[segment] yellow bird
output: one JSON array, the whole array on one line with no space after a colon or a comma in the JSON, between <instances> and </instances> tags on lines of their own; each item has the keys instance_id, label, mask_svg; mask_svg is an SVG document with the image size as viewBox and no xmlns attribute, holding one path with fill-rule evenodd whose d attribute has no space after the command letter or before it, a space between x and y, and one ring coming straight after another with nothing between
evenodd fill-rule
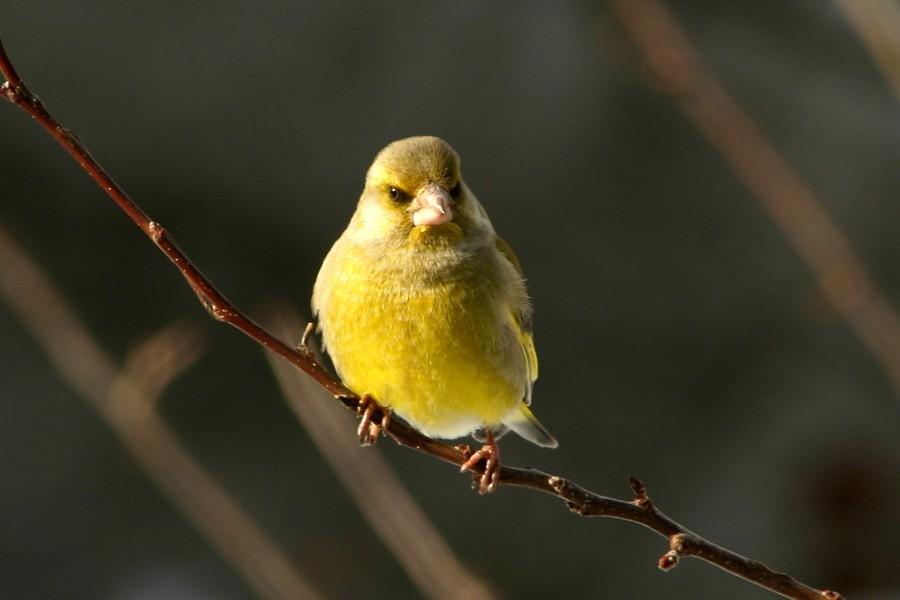
<instances>
[{"instance_id":1,"label":"yellow bird","mask_svg":"<svg viewBox=\"0 0 900 600\"><path fill-rule=\"evenodd\" d=\"M465 462L463 471L486 461L479 488L482 493L495 489L499 472L499 451L495 440L509 429L537 445L553 448L558 443L529 409L538 367L531 326L532 312L520 265L510 246L498 237L484 209L461 177L459 155L441 138L423 136L394 141L378 154L366 175L365 186L350 223L325 258L315 283L312 306L326 350L344 383L367 403L372 399L429 437L455 438L476 432L488 443ZM381 430L368 422L371 404L359 428L361 444L372 444Z\"/></svg>"}]
</instances>

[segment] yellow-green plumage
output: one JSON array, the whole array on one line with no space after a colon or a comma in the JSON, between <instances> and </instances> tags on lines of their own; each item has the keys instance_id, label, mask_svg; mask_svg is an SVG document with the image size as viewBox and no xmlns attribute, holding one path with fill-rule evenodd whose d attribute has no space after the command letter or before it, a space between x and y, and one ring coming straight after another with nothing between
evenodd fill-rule
<instances>
[{"instance_id":1,"label":"yellow-green plumage","mask_svg":"<svg viewBox=\"0 0 900 600\"><path fill-rule=\"evenodd\" d=\"M530 332L531 309L518 263L508 245L497 237L483 208L461 179L458 156L447 143L431 136L396 141L380 153L367 174L366 186L350 224L326 257L316 281L313 303L326 348L345 384L359 394L368 394L428 436L456 438L482 428L501 430L505 425L540 445L555 446L556 442L527 409L532 382L537 375L537 360ZM415 217L435 224L415 225Z\"/></svg>"}]
</instances>

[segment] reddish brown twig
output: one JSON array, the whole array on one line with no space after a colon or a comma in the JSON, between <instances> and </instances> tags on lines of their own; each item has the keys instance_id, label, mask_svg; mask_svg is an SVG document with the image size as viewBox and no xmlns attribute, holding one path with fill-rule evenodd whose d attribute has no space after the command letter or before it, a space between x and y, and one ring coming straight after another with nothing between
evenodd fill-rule
<instances>
[{"instance_id":1,"label":"reddish brown twig","mask_svg":"<svg viewBox=\"0 0 900 600\"><path fill-rule=\"evenodd\" d=\"M265 347L277 353L307 373L351 410L357 410L360 399L318 364L308 352L294 349L277 339L238 310L193 265L161 226L150 219L105 172L76 137L58 123L19 78L0 43L0 70L7 80L0 89L5 97L28 112L77 160L82 167L157 245L182 273L204 306L214 318L232 325ZM834 592L817 590L760 563L724 549L698 536L660 512L650 500L642 483L633 480L634 502L598 495L564 478L532 469L503 466L500 470L499 483L538 490L559 498L574 512L583 516L601 516L623 519L644 525L668 539L669 549L660 561L660 568L671 569L680 557L691 556L699 558L786 597L802 600L836 600L841 596ZM468 458L459 448L424 436L398 419L392 419L386 432L398 443L458 466ZM370 417L376 421L383 417L380 408ZM478 475L482 472L483 464L473 468Z\"/></svg>"},{"instance_id":2,"label":"reddish brown twig","mask_svg":"<svg viewBox=\"0 0 900 600\"><path fill-rule=\"evenodd\" d=\"M197 296L200 302L213 318L231 325L274 352L282 356L307 373L334 395L355 397L350 391L332 377L311 357L288 346L267 332L224 297L177 246L173 238L162 225L152 220L112 178L94 158L73 132L65 128L52 116L38 97L33 94L21 80L0 41L0 71L6 80L0 87L0 95L29 113L79 164L82 168L156 245L180 271Z\"/></svg>"}]
</instances>

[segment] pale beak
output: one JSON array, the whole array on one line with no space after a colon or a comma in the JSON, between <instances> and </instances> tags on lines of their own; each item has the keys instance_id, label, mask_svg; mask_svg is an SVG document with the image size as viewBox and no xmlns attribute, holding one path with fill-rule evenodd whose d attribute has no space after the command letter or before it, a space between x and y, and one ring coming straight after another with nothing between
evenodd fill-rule
<instances>
[{"instance_id":1,"label":"pale beak","mask_svg":"<svg viewBox=\"0 0 900 600\"><path fill-rule=\"evenodd\" d=\"M411 203L412 218L414 226L429 225L437 225L449 222L453 217L452 210L450 206L451 198L447 190L435 183L429 183L417 192Z\"/></svg>"}]
</instances>

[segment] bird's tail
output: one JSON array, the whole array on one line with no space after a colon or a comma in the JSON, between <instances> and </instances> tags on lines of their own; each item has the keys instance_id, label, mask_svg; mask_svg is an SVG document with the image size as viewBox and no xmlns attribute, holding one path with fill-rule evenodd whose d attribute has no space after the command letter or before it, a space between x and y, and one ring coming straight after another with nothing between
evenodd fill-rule
<instances>
[{"instance_id":1,"label":"bird's tail","mask_svg":"<svg viewBox=\"0 0 900 600\"><path fill-rule=\"evenodd\" d=\"M505 419L503 424L520 436L533 443L543 447L554 448L558 447L558 442L540 422L531 411L529 407L523 402L519 404L518 409Z\"/></svg>"}]
</instances>

